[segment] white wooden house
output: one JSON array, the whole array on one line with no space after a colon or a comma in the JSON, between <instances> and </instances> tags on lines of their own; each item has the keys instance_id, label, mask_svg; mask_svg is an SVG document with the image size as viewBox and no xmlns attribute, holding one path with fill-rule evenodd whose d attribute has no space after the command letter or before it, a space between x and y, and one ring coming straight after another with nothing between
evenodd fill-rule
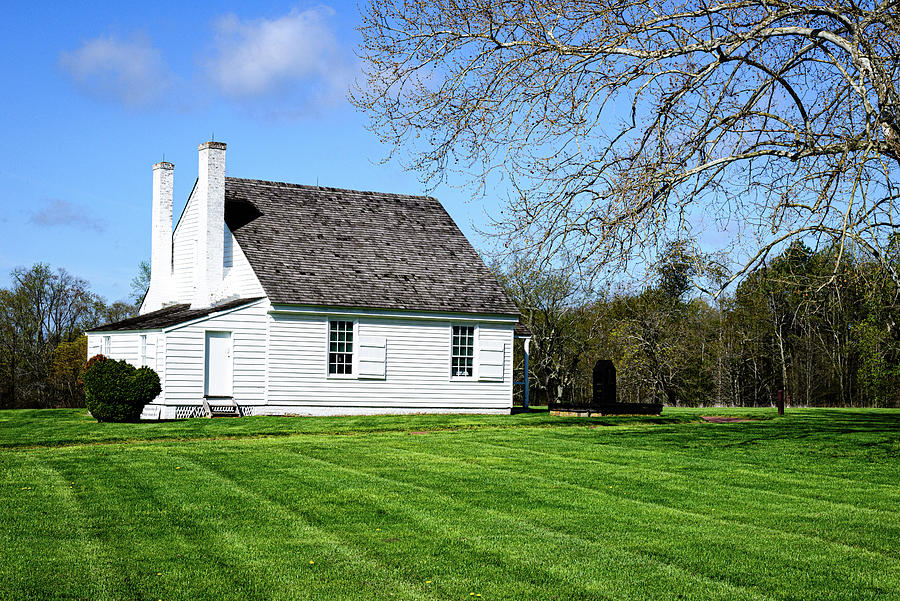
<instances>
[{"instance_id":1,"label":"white wooden house","mask_svg":"<svg viewBox=\"0 0 900 601\"><path fill-rule=\"evenodd\" d=\"M509 413L512 406L512 345L519 312L439 202L435 198L356 191L225 177L225 143L209 142L199 147L199 176L177 225L172 231L174 165L162 162L153 166L151 284L138 316L88 332L88 357L99 353L158 371L163 393L143 410L145 419L169 419L203 415L208 407L235 408L242 414L352 414L442 412Z\"/></svg>"}]
</instances>

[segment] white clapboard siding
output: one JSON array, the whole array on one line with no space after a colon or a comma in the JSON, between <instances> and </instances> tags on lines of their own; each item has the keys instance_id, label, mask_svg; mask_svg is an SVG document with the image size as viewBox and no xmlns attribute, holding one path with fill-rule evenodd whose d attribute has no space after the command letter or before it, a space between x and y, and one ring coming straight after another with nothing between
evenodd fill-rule
<instances>
[{"instance_id":1,"label":"white clapboard siding","mask_svg":"<svg viewBox=\"0 0 900 601\"><path fill-rule=\"evenodd\" d=\"M233 398L240 404L262 404L265 400L265 352L267 304L263 301L258 303L198 322L169 330L166 334L165 345L165 400L167 404L200 404L204 395L204 373L205 333L210 330L231 332L233 348Z\"/></svg>"},{"instance_id":2,"label":"white clapboard siding","mask_svg":"<svg viewBox=\"0 0 900 601\"><path fill-rule=\"evenodd\" d=\"M173 278L178 302L192 302L194 288L193 273L198 231L197 203L193 200L193 192L173 233ZM213 293L214 298L222 299L239 297L248 298L266 296L263 288L239 244L226 225L224 231L223 282Z\"/></svg>"},{"instance_id":3,"label":"white clapboard siding","mask_svg":"<svg viewBox=\"0 0 900 601\"><path fill-rule=\"evenodd\" d=\"M123 333L117 332L106 332L98 335L101 344L99 352L112 359L120 360L124 360L136 367L140 367L140 338L139 334L130 332ZM102 340L108 336L110 343L108 352L102 349Z\"/></svg>"},{"instance_id":4,"label":"white clapboard siding","mask_svg":"<svg viewBox=\"0 0 900 601\"><path fill-rule=\"evenodd\" d=\"M230 331L233 343L233 399L241 406L255 405L254 413L308 413L313 414L451 412L508 412L512 404L512 323L476 323L476 369L474 378L450 378L451 321L359 315L355 319L354 374L350 377L328 377L328 315L269 313L269 303L265 300L202 320L172 328L162 332L146 332L148 364L154 356L164 393L154 401L170 407L160 415L173 416L171 407L200 404L203 400L205 336L207 331ZM104 334L110 337L110 356L138 364L140 360L140 333L100 333L89 335L89 353L100 349Z\"/></svg>"},{"instance_id":5,"label":"white clapboard siding","mask_svg":"<svg viewBox=\"0 0 900 601\"><path fill-rule=\"evenodd\" d=\"M98 354L104 354L111 359L124 360L136 367L141 367L141 335L147 336L146 349L146 366L160 372L159 352L158 346L163 335L158 332L113 332L102 332L88 336L88 359ZM105 337L109 337L110 347L108 352L104 352L103 341Z\"/></svg>"},{"instance_id":6,"label":"white clapboard siding","mask_svg":"<svg viewBox=\"0 0 900 601\"><path fill-rule=\"evenodd\" d=\"M155 369L160 379L162 391L155 401L156 403L164 402L166 391L166 357L165 353L166 345L165 343L166 339L164 333L157 333L156 338L155 350L156 356L156 367Z\"/></svg>"},{"instance_id":7,"label":"white clapboard siding","mask_svg":"<svg viewBox=\"0 0 900 601\"><path fill-rule=\"evenodd\" d=\"M385 379L386 369L386 340L384 337L370 336L360 336L358 342L358 373L360 378L367 379Z\"/></svg>"},{"instance_id":8,"label":"white clapboard siding","mask_svg":"<svg viewBox=\"0 0 900 601\"><path fill-rule=\"evenodd\" d=\"M269 371L269 404L274 405L294 405L293 411L341 413L377 409L411 411L443 410L448 411L509 410L512 401L511 360L505 356L503 381L480 381L476 379L450 378L451 322L416 319L382 318L362 316L358 318L358 341L373 337L385 339L385 376L383 380L327 377L328 316L324 315L302 315L274 314L270 316ZM479 340L486 343L512 344L513 324L478 324Z\"/></svg>"},{"instance_id":9,"label":"white clapboard siding","mask_svg":"<svg viewBox=\"0 0 900 601\"><path fill-rule=\"evenodd\" d=\"M478 358L478 366L477 370L478 378L483 381L503 381L505 369L505 356L506 344L496 340L479 341ZM480 334L484 328L480 328L479 330Z\"/></svg>"},{"instance_id":10,"label":"white clapboard siding","mask_svg":"<svg viewBox=\"0 0 900 601\"><path fill-rule=\"evenodd\" d=\"M102 353L102 335L98 334L88 334L88 341L87 358L89 359L94 356Z\"/></svg>"},{"instance_id":11,"label":"white clapboard siding","mask_svg":"<svg viewBox=\"0 0 900 601\"><path fill-rule=\"evenodd\" d=\"M192 193L176 226L173 236L173 277L176 296L179 302L190 302L193 295L193 279L194 257L198 235L198 222L196 210L198 203L194 201L194 194L196 190Z\"/></svg>"},{"instance_id":12,"label":"white clapboard siding","mask_svg":"<svg viewBox=\"0 0 900 601\"><path fill-rule=\"evenodd\" d=\"M225 260L223 266L225 275L222 283L214 293L214 298L222 299L238 297L243 298L250 298L266 296L264 290L238 242L226 226L225 231L226 240L225 251Z\"/></svg>"}]
</instances>

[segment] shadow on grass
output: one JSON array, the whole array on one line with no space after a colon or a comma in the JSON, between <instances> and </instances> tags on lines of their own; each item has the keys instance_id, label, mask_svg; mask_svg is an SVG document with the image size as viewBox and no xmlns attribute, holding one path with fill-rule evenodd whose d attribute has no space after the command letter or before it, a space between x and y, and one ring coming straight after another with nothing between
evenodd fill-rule
<instances>
[{"instance_id":1,"label":"shadow on grass","mask_svg":"<svg viewBox=\"0 0 900 601\"><path fill-rule=\"evenodd\" d=\"M782 416L736 423L710 423L696 424L690 441L693 446L711 445L724 448L809 440L820 445L837 444L840 439L853 438L856 448L878 447L891 452L884 444L890 440L900 440L900 410L795 409Z\"/></svg>"},{"instance_id":2,"label":"shadow on grass","mask_svg":"<svg viewBox=\"0 0 900 601\"><path fill-rule=\"evenodd\" d=\"M815 411L815 419L809 419L810 414L803 412L794 413L788 412L785 416L772 419L770 430L774 430L773 434L790 438L801 437L814 432L818 433L847 434L865 431L870 432L900 433L900 410L865 410L857 411L838 409L819 409Z\"/></svg>"}]
</instances>

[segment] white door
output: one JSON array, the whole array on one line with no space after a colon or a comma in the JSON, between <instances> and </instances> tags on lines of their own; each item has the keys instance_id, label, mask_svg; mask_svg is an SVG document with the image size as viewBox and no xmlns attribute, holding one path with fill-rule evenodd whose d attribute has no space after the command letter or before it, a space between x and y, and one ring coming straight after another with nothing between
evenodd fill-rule
<instances>
[{"instance_id":1,"label":"white door","mask_svg":"<svg viewBox=\"0 0 900 601\"><path fill-rule=\"evenodd\" d=\"M205 395L211 397L232 397L232 341L230 332L206 332L205 357Z\"/></svg>"}]
</instances>

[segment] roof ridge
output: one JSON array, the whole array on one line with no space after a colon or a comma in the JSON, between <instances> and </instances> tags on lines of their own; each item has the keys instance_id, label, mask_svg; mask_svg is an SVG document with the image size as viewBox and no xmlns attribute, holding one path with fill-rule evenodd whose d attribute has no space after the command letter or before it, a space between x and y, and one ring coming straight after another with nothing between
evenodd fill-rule
<instances>
[{"instance_id":1,"label":"roof ridge","mask_svg":"<svg viewBox=\"0 0 900 601\"><path fill-rule=\"evenodd\" d=\"M427 195L419 195L363 190L301 184L296 183L233 177L225 177L226 181L243 182L272 187L281 187L311 190L328 191L349 193L370 196L385 196L392 197L424 199L434 201L438 201L435 197Z\"/></svg>"}]
</instances>

